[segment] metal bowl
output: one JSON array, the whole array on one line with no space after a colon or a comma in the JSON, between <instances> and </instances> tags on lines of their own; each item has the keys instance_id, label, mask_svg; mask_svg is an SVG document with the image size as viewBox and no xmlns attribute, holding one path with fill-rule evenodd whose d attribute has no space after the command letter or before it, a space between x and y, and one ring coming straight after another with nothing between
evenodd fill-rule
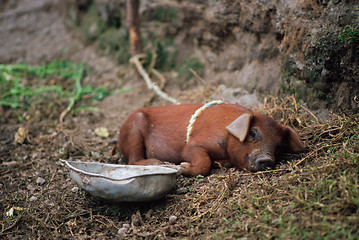
<instances>
[{"instance_id":1,"label":"metal bowl","mask_svg":"<svg viewBox=\"0 0 359 240\"><path fill-rule=\"evenodd\" d=\"M113 202L134 202L149 201L159 199L163 197L172 189L176 182L176 177L180 172L180 167L173 165L157 165L145 166L108 164L92 162L84 162L68 161L62 160L68 168L71 177L80 187L95 197Z\"/></svg>"}]
</instances>

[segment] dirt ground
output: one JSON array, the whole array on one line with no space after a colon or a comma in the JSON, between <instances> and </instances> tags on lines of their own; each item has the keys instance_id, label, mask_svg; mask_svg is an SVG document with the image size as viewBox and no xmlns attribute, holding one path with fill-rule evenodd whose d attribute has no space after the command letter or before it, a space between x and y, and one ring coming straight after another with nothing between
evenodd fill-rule
<instances>
[{"instance_id":1,"label":"dirt ground","mask_svg":"<svg viewBox=\"0 0 359 240\"><path fill-rule=\"evenodd\" d=\"M4 4L8 7L0 16L1 23L0 63L26 62L30 64L42 64L55 59L68 59L75 62L85 62L92 72L87 74L83 83L115 88L131 88L129 92L110 96L94 106L100 108L100 112L82 112L67 116L63 124L59 124L60 113L67 107L67 102L61 102L50 112L44 110L45 103L41 106L36 106L31 110L22 112L23 116L29 116L26 121L19 123L15 113L11 110L0 108L0 189L1 193L0 208L1 222L0 237L7 239L35 239L56 238L67 239L72 238L89 239L120 238L124 235L120 231L125 225L128 238L160 236L164 228L176 235L181 234L176 228L176 223L170 225L169 218L180 218L180 214L173 208L179 200L176 192L171 192L172 197L149 203L115 205L99 202L83 191L77 188L60 160L65 159L118 163L119 156L110 157L109 153L112 147L107 145L107 141L97 137L94 133L95 127L108 127L110 134L109 139L116 137L119 127L129 113L135 109L146 106L169 104L165 101L158 99L152 91L148 90L143 82L134 80L134 70L130 67L117 66L110 58L98 54L93 46L87 46L76 38L76 33L67 29L60 11L54 11L48 2L39 0L25 5L20 1ZM203 102L207 96L203 95L203 87L199 87L201 94L197 97L192 97L192 91L181 93L182 100L189 102ZM14 137L19 127L26 127L28 131L28 139L21 145L14 142ZM137 230L145 221L155 217L156 227L144 232ZM5 213L14 207L21 207L20 213L15 211L15 218L8 219ZM177 189L181 189L181 182L187 181L180 177ZM179 97L180 91L171 93L175 97Z\"/></svg>"},{"instance_id":2,"label":"dirt ground","mask_svg":"<svg viewBox=\"0 0 359 240\"><path fill-rule=\"evenodd\" d=\"M297 127L306 143L313 144L309 155L287 155L274 172L252 174L232 169L214 169L209 177L186 178L179 175L175 188L164 198L155 202L111 204L99 201L77 187L71 179L61 160L66 159L112 163L119 163L119 156L110 156L111 147L107 143L108 139L115 138L119 128L130 112L140 107L169 104L146 88L144 82L134 80L134 69L130 66L118 66L109 58L100 55L93 46L84 44L76 38L76 33L67 29L60 11L53 11L47 1L37 0L25 6L15 4L0 14L0 63L13 63L24 61L33 64L42 64L54 59L68 59L75 62L85 62L91 69L82 83L119 89L124 88L132 89L127 92L110 96L92 106L99 108L100 112L83 111L67 114L63 123L59 122L60 113L66 108L68 102L58 102L50 112L44 105L34 105L32 109L21 112L26 121L19 123L17 114L10 109L0 108L0 238L5 239L182 239L264 239L273 238L310 239L328 236L327 228L334 232L329 238L351 237L355 239L359 236L358 201L358 163L349 159L335 158L325 155L332 148L323 146L315 136L325 135L338 148L343 145L342 140L355 135L339 135L337 126L344 128L337 117L332 127L325 123L312 129L313 113L302 108L299 112L293 99L284 101L268 100L266 112L282 122ZM334 176L337 169L351 169L354 175L347 182L354 190L354 197L349 196L338 209L331 199L321 199L318 205L306 205L307 197L299 191L290 195L295 186L310 181L318 181L324 172L326 177ZM215 91L216 87L207 87L195 81L190 88L178 89L171 84L172 75L168 73L165 91L185 103L204 103ZM22 144L15 143L14 137L20 126L28 129L28 139ZM294 227L296 222L305 223L300 231L308 231L308 236L291 230L291 225L285 226L281 223L292 222ZM106 139L99 138L93 131L98 127L107 127L111 135ZM292 199L296 204L275 205L287 199ZM351 118L347 116L346 121L355 123L358 119L357 115ZM357 158L359 150L356 144L352 153ZM12 218L6 215L11 208L15 210ZM267 213L275 217L270 222L266 217ZM358 131L357 123L348 128ZM326 213L325 217L319 214L322 209ZM340 227L349 234L339 232ZM293 217L284 218L286 213ZM329 112L325 117L331 119Z\"/></svg>"}]
</instances>

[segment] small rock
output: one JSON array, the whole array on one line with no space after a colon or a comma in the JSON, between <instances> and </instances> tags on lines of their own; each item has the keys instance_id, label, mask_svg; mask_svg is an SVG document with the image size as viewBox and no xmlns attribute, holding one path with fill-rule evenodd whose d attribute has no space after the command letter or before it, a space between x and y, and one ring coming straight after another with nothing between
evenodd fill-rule
<instances>
[{"instance_id":1,"label":"small rock","mask_svg":"<svg viewBox=\"0 0 359 240\"><path fill-rule=\"evenodd\" d=\"M124 237L126 234L128 230L129 229L123 227L119 229L118 232L118 233L120 237Z\"/></svg>"},{"instance_id":2,"label":"small rock","mask_svg":"<svg viewBox=\"0 0 359 240\"><path fill-rule=\"evenodd\" d=\"M79 189L78 187L74 187L70 190L73 191L71 192L78 193Z\"/></svg>"},{"instance_id":3,"label":"small rock","mask_svg":"<svg viewBox=\"0 0 359 240\"><path fill-rule=\"evenodd\" d=\"M46 181L46 180L40 177L39 176L36 180L36 183L40 185L43 185Z\"/></svg>"},{"instance_id":4,"label":"small rock","mask_svg":"<svg viewBox=\"0 0 359 240\"><path fill-rule=\"evenodd\" d=\"M20 164L16 161L11 161L9 162L3 162L2 165L7 166L5 167L12 168L17 166Z\"/></svg>"},{"instance_id":5,"label":"small rock","mask_svg":"<svg viewBox=\"0 0 359 240\"><path fill-rule=\"evenodd\" d=\"M177 218L177 216L173 215L169 217L169 224L174 224L176 222Z\"/></svg>"},{"instance_id":6,"label":"small rock","mask_svg":"<svg viewBox=\"0 0 359 240\"><path fill-rule=\"evenodd\" d=\"M24 195L26 194L26 190L20 189L18 191L19 194Z\"/></svg>"},{"instance_id":7,"label":"small rock","mask_svg":"<svg viewBox=\"0 0 359 240\"><path fill-rule=\"evenodd\" d=\"M30 183L27 187L27 188L30 192L32 194L36 189L36 187L35 187L31 184Z\"/></svg>"},{"instance_id":8,"label":"small rock","mask_svg":"<svg viewBox=\"0 0 359 240\"><path fill-rule=\"evenodd\" d=\"M146 213L145 218L148 220L150 220L153 213L153 210L151 209Z\"/></svg>"},{"instance_id":9,"label":"small rock","mask_svg":"<svg viewBox=\"0 0 359 240\"><path fill-rule=\"evenodd\" d=\"M16 133L14 137L15 142L19 144L23 144L28 135L28 129L24 128L25 127L20 127Z\"/></svg>"},{"instance_id":10,"label":"small rock","mask_svg":"<svg viewBox=\"0 0 359 240\"><path fill-rule=\"evenodd\" d=\"M1 182L0 184L0 189L4 186Z\"/></svg>"},{"instance_id":11,"label":"small rock","mask_svg":"<svg viewBox=\"0 0 359 240\"><path fill-rule=\"evenodd\" d=\"M180 188L176 190L177 194L184 194L189 192L189 189L185 187L181 187L183 188Z\"/></svg>"},{"instance_id":12,"label":"small rock","mask_svg":"<svg viewBox=\"0 0 359 240\"><path fill-rule=\"evenodd\" d=\"M31 202L38 200L37 199L37 197L36 196L32 196L29 200Z\"/></svg>"},{"instance_id":13,"label":"small rock","mask_svg":"<svg viewBox=\"0 0 359 240\"><path fill-rule=\"evenodd\" d=\"M141 216L140 211L137 211L136 213L132 215L131 220L132 224L135 226L140 226L143 221Z\"/></svg>"},{"instance_id":14,"label":"small rock","mask_svg":"<svg viewBox=\"0 0 359 240\"><path fill-rule=\"evenodd\" d=\"M230 103L238 104L247 107L259 106L263 104L258 100L258 99L256 94L254 93L250 94L247 90L240 88L229 88L227 87L223 84L222 84L218 86L218 87L215 94L212 95L211 98L216 99L223 99L225 102Z\"/></svg>"},{"instance_id":15,"label":"small rock","mask_svg":"<svg viewBox=\"0 0 359 240\"><path fill-rule=\"evenodd\" d=\"M128 229L130 229L130 224L125 224L127 223L123 224L123 226L121 227Z\"/></svg>"},{"instance_id":16,"label":"small rock","mask_svg":"<svg viewBox=\"0 0 359 240\"><path fill-rule=\"evenodd\" d=\"M261 104L258 99L255 93L251 94L249 94L241 96L238 99L238 104L248 107L255 106L260 106Z\"/></svg>"},{"instance_id":17,"label":"small rock","mask_svg":"<svg viewBox=\"0 0 359 240\"><path fill-rule=\"evenodd\" d=\"M45 200L44 203L50 207L54 207L56 205L48 199L49 200Z\"/></svg>"}]
</instances>

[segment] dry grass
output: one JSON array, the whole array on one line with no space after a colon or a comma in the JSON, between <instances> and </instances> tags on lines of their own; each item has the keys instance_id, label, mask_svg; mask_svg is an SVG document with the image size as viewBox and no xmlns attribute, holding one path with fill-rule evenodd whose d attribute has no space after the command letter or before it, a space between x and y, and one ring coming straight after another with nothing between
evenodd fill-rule
<instances>
[{"instance_id":1,"label":"dry grass","mask_svg":"<svg viewBox=\"0 0 359 240\"><path fill-rule=\"evenodd\" d=\"M286 156L292 161L282 163L278 169L254 174L236 171L232 169L219 171L204 179L196 179L190 186L180 186L180 190L185 187L190 190L183 196L176 196L180 201L177 210L186 221L182 226L187 231L186 235L192 238L202 237L209 238L224 238L245 237L266 239L270 238L305 239L310 238L349 239L358 237L359 218L358 214L359 200L358 175L359 137L359 115L349 116L332 115L330 120L321 122L306 108L297 103L293 97L285 100L272 98L268 100L262 110L276 118L281 119L282 123L296 127L308 146L308 152L299 156Z\"/></svg>"},{"instance_id":2,"label":"dry grass","mask_svg":"<svg viewBox=\"0 0 359 240\"><path fill-rule=\"evenodd\" d=\"M84 192L70 190L75 186L61 165L57 164L57 158L47 153L40 153L43 160L37 161L28 161L19 167L19 171L9 171L1 167L2 196L0 203L2 216L0 234L1 238L13 239L20 238L70 238L87 239L102 238L121 238L120 229L127 225L125 239L168 239L172 238L205 239L229 239L246 237L250 239L357 239L359 235L359 190L358 186L359 128L359 115L331 115L329 120L322 121L293 98L284 99L268 98L264 106L261 110L282 122L295 127L308 147L308 152L298 155L286 155L275 170L257 173L249 173L232 169L215 169L210 176L191 178L179 177L175 188L166 198L156 202L136 204L119 204L115 205L99 202ZM24 210L16 211L13 217L8 217L4 214L13 206L22 207ZM44 185L34 186L33 182L40 174L46 181ZM97 158L92 156L93 160L114 161L102 155ZM84 156L76 158L85 160L90 155L85 151ZM30 201L31 196L37 196L37 201Z\"/></svg>"},{"instance_id":3,"label":"dry grass","mask_svg":"<svg viewBox=\"0 0 359 240\"><path fill-rule=\"evenodd\" d=\"M293 22L292 20L287 20L283 31L284 33L283 39L281 43L281 46L284 56L287 56L295 52L295 53L299 59L299 60L304 61L306 52L310 46L310 44L304 39L307 37L308 33L308 29L303 25L299 26L297 25L293 25L292 26Z\"/></svg>"}]
</instances>

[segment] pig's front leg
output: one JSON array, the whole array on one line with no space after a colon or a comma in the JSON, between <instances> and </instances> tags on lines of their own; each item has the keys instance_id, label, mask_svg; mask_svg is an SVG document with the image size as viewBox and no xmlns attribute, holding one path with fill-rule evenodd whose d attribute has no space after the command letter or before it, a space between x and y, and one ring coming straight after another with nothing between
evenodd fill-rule
<instances>
[{"instance_id":1,"label":"pig's front leg","mask_svg":"<svg viewBox=\"0 0 359 240\"><path fill-rule=\"evenodd\" d=\"M211 167L211 160L208 154L208 151L202 147L192 146L189 145L185 147L183 154L183 158L186 162L182 162L181 165L183 171L183 175L188 176L194 176L201 175L205 176L209 174Z\"/></svg>"},{"instance_id":2,"label":"pig's front leg","mask_svg":"<svg viewBox=\"0 0 359 240\"><path fill-rule=\"evenodd\" d=\"M140 165L161 165L165 164L161 161L157 159L153 159L154 158L150 159L139 159L135 161L130 162L129 160L129 164Z\"/></svg>"}]
</instances>

